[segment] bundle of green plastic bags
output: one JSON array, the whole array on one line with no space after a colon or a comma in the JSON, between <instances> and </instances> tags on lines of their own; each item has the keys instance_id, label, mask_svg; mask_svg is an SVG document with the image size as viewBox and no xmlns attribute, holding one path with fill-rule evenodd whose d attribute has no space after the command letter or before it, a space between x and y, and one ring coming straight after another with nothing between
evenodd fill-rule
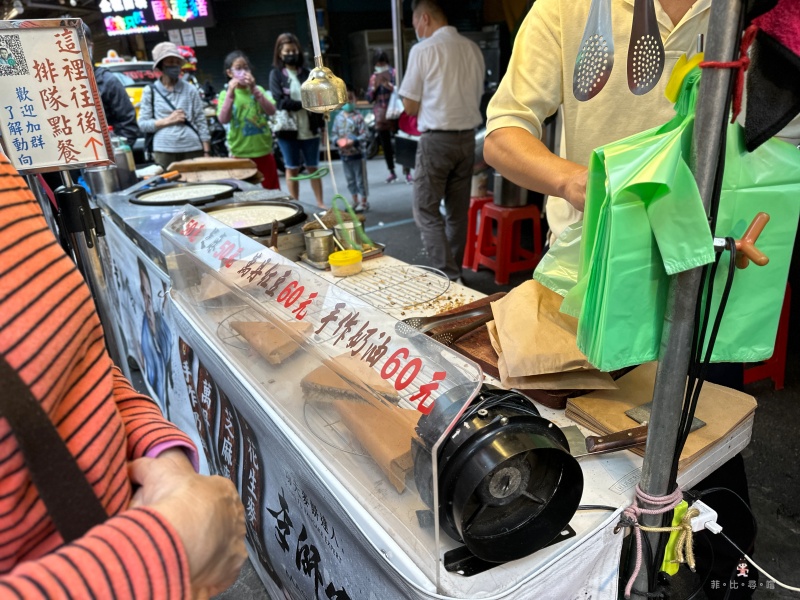
<instances>
[{"instance_id":1,"label":"bundle of green plastic bags","mask_svg":"<svg viewBox=\"0 0 800 600\"><path fill-rule=\"evenodd\" d=\"M577 345L595 367L607 371L658 359L670 276L714 261L713 239L696 183L688 165L691 148L700 69L695 69L686 76L676 106L676 116L669 123L594 150L590 164L576 284L570 289L560 276L559 293L567 292L561 310L579 319ZM711 360L715 362L751 362L769 358L773 350L800 210L800 150L775 138L751 153L745 151L742 127L733 123L727 130L726 160L715 236L739 238L758 212L767 212L771 218L756 246L770 258L769 265L737 270ZM713 290L711 318L716 313L728 268L718 268ZM547 285L548 275L538 269L535 277ZM724 252L721 265L727 265L728 253Z\"/></svg>"}]
</instances>

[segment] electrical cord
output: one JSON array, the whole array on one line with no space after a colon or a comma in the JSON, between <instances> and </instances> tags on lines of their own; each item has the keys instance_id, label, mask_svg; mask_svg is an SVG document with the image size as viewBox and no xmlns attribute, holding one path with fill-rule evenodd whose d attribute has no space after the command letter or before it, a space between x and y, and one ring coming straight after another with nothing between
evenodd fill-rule
<instances>
[{"instance_id":1,"label":"electrical cord","mask_svg":"<svg viewBox=\"0 0 800 600\"><path fill-rule=\"evenodd\" d=\"M718 534L729 543L754 567L765 576L781 587L788 590L793 591L800 592L800 587L791 586L780 581L771 575L761 567L731 539L722 531Z\"/></svg>"},{"instance_id":2,"label":"electrical cord","mask_svg":"<svg viewBox=\"0 0 800 600\"><path fill-rule=\"evenodd\" d=\"M612 506L606 505L579 505L577 508L578 511L599 510L615 511L618 509Z\"/></svg>"},{"instance_id":3,"label":"electrical cord","mask_svg":"<svg viewBox=\"0 0 800 600\"><path fill-rule=\"evenodd\" d=\"M714 493L721 492L727 492L737 498L747 511L750 516L753 529L753 536L747 547L751 552L754 545L758 531L758 525L755 516L747 502L737 493L729 488L719 487L714 487L704 490L690 490L684 491L684 497L690 504L694 504L694 502ZM752 561L743 551L730 540L727 536L723 535L746 559ZM729 598L732 589L729 588L725 595L725 600ZM709 545L712 550L712 559L711 564L714 564L713 547L709 541ZM733 579L736 568L731 569L730 579ZM770 576L757 567L757 569L766 575L771 579L775 579Z\"/></svg>"}]
</instances>

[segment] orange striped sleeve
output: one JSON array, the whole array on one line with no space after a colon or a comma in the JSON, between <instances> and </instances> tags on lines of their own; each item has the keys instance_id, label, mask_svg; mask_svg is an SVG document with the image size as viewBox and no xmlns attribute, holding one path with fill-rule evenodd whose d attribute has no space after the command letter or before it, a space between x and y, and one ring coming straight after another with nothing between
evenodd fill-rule
<instances>
[{"instance_id":1,"label":"orange striped sleeve","mask_svg":"<svg viewBox=\"0 0 800 600\"><path fill-rule=\"evenodd\" d=\"M179 537L166 520L150 509L127 510L132 492L127 463L161 442L177 441L191 445L187 437L162 417L155 403L135 392L114 366L105 349L103 332L87 286L48 228L39 207L24 181L0 154L0 354L12 366L47 413L111 519L75 542L64 546L32 481L20 449L6 419L0 417L0 598L48 599L69 598L95 598L129 600L148 597L181 600L190 597L187 559Z\"/></svg>"},{"instance_id":2,"label":"orange striped sleeve","mask_svg":"<svg viewBox=\"0 0 800 600\"><path fill-rule=\"evenodd\" d=\"M115 368L112 374L114 379L114 395L118 410L124 423L128 441L128 459L133 460L147 455L149 451L157 445L167 442L178 442L192 453L196 454L196 448L189 437L172 424L164 419L158 405L150 398L137 392L119 371Z\"/></svg>"},{"instance_id":3,"label":"orange striped sleeve","mask_svg":"<svg viewBox=\"0 0 800 600\"><path fill-rule=\"evenodd\" d=\"M180 548L177 535L169 524L154 511L143 508L128 511L91 530L86 536L53 552L38 560L20 563L11 573L0 577L0 597L7 598L17 597L26 600L65 600L77 598L139 599L146 598L187 599L191 597L188 561Z\"/></svg>"}]
</instances>

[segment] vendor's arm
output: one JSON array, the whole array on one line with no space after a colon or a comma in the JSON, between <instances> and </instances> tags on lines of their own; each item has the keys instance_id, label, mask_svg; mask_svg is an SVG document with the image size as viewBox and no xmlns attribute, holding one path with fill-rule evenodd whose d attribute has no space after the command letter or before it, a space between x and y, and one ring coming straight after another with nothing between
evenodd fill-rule
<instances>
[{"instance_id":1,"label":"vendor's arm","mask_svg":"<svg viewBox=\"0 0 800 600\"><path fill-rule=\"evenodd\" d=\"M563 198L579 210L583 210L586 194L587 168L557 156L551 152L539 139L525 129L511 126L493 131L485 140L484 149L484 157L487 163L508 179L524 188Z\"/></svg>"},{"instance_id":2,"label":"vendor's arm","mask_svg":"<svg viewBox=\"0 0 800 600\"><path fill-rule=\"evenodd\" d=\"M485 160L514 183L541 193L563 197L575 207L582 210L585 200L586 168L556 156L541 142L542 122L557 111L562 102L565 91L561 42L562 24L558 1L540 0L534 4L515 38L514 48L507 72L489 105L487 113L487 136L484 147Z\"/></svg>"}]
</instances>

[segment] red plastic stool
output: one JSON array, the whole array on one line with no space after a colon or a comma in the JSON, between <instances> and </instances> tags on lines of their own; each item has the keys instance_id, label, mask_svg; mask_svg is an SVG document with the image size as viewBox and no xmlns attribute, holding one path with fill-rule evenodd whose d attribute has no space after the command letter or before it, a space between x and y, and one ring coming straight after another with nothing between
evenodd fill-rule
<instances>
[{"instance_id":1,"label":"red plastic stool","mask_svg":"<svg viewBox=\"0 0 800 600\"><path fill-rule=\"evenodd\" d=\"M773 355L768 360L744 369L744 383L747 384L769 378L773 380L776 390L781 390L784 386L790 315L791 289L788 283L782 307Z\"/></svg>"},{"instance_id":2,"label":"red plastic stool","mask_svg":"<svg viewBox=\"0 0 800 600\"><path fill-rule=\"evenodd\" d=\"M493 202L493 195L489 195L481 197L471 197L468 212L468 219L467 236L462 264L462 268L472 268L478 237L478 218L482 207L488 203Z\"/></svg>"},{"instance_id":3,"label":"red plastic stool","mask_svg":"<svg viewBox=\"0 0 800 600\"><path fill-rule=\"evenodd\" d=\"M495 282L499 285L507 284L511 273L534 269L541 257L541 222L540 211L536 205L514 208L498 206L494 204L485 204L481 210L481 218L476 251L473 259L472 270L476 272L481 264L495 271ZM532 252L521 247L520 242L521 223L526 220L531 220L533 225L534 251ZM497 223L497 236L493 232L493 226Z\"/></svg>"}]
</instances>

